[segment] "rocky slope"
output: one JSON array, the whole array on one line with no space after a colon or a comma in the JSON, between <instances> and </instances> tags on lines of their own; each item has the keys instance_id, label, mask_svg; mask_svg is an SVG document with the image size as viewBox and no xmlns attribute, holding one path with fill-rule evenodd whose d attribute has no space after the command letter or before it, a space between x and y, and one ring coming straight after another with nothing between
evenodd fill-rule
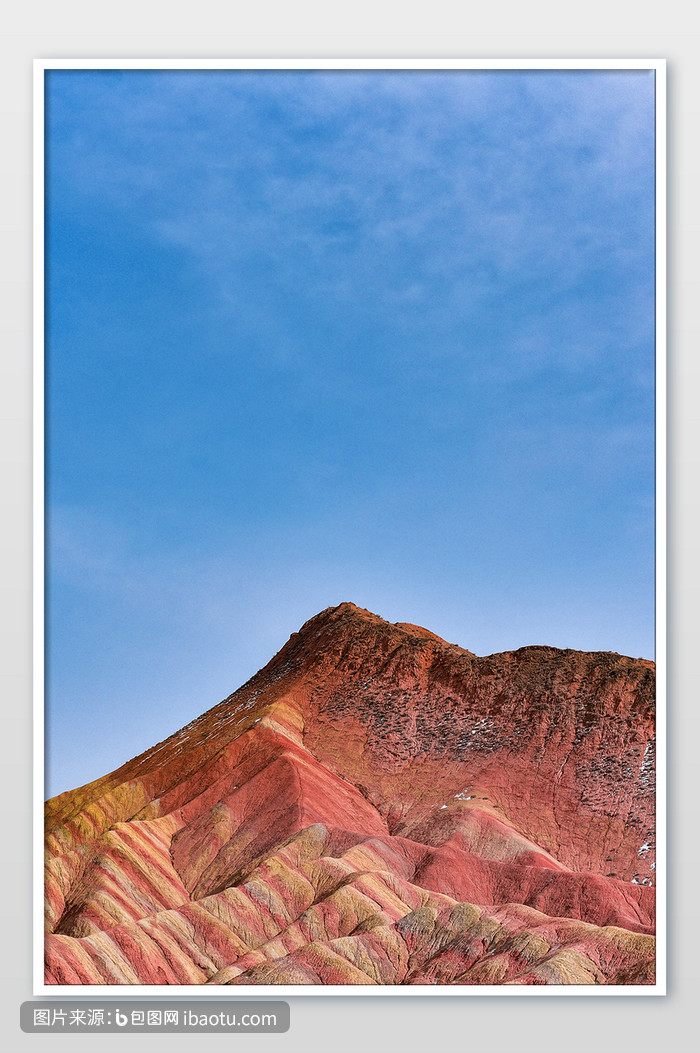
<instances>
[{"instance_id":1,"label":"rocky slope","mask_svg":"<svg viewBox=\"0 0 700 1053\"><path fill-rule=\"evenodd\" d=\"M104 778L46 804L46 979L55 984L649 984L654 980L654 665L645 660L536 646L481 658L411 624L392 625L350 603L311 618L255 678L185 728Z\"/></svg>"}]
</instances>

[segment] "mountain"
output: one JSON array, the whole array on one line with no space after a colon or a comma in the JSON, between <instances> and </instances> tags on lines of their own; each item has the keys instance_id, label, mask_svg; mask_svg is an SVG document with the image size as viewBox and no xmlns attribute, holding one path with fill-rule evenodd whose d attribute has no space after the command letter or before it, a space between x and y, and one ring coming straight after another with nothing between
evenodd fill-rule
<instances>
[{"instance_id":1,"label":"mountain","mask_svg":"<svg viewBox=\"0 0 700 1053\"><path fill-rule=\"evenodd\" d=\"M311 618L252 680L184 728L104 778L46 802L46 981L52 984L405 984L648 984L654 982L654 787L655 669L650 660L537 646L481 658L411 623L392 624L347 602Z\"/></svg>"}]
</instances>

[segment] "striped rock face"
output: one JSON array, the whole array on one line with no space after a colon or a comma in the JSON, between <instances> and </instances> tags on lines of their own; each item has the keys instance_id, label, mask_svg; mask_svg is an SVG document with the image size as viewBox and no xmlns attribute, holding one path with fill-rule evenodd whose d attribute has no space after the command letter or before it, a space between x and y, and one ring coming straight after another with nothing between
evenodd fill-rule
<instances>
[{"instance_id":1,"label":"striped rock face","mask_svg":"<svg viewBox=\"0 0 700 1053\"><path fill-rule=\"evenodd\" d=\"M250 682L177 733L102 779L46 803L46 982L51 984L420 985L650 984L654 982L654 663L609 654L536 647L480 658L415 625L389 623L348 603L316 615Z\"/></svg>"}]
</instances>

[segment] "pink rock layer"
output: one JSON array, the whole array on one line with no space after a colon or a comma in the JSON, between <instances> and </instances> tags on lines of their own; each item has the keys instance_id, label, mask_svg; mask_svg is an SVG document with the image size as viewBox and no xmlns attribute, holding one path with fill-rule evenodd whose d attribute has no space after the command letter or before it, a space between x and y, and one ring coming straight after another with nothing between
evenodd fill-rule
<instances>
[{"instance_id":1,"label":"pink rock layer","mask_svg":"<svg viewBox=\"0 0 700 1053\"><path fill-rule=\"evenodd\" d=\"M480 658L412 624L393 625L348 603L311 618L255 678L188 726L100 780L55 798L46 804L46 982L53 984L463 984L648 984L654 982L654 665L615 654L536 647Z\"/></svg>"}]
</instances>

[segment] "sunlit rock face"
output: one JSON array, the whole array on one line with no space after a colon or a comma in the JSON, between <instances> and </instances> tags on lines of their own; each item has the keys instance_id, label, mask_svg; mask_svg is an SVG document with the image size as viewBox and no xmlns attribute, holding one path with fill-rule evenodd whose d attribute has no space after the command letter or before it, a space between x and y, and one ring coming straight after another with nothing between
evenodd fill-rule
<instances>
[{"instance_id":1,"label":"sunlit rock face","mask_svg":"<svg viewBox=\"0 0 700 1053\"><path fill-rule=\"evenodd\" d=\"M480 658L412 624L387 622L347 602L312 618L250 682L177 733L102 779L46 803L46 981L52 984L404 985L650 984L654 982L654 664L617 655L535 647Z\"/></svg>"}]
</instances>

